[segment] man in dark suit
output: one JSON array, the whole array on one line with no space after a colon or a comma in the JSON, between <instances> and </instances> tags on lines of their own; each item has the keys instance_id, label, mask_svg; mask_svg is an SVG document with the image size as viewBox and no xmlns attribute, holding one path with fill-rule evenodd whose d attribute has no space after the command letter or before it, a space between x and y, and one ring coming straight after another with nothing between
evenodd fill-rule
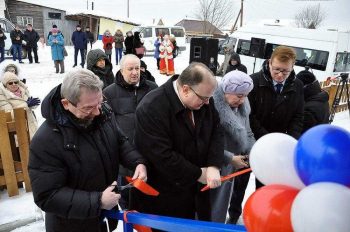
<instances>
[{"instance_id":1,"label":"man in dark suit","mask_svg":"<svg viewBox=\"0 0 350 232\"><path fill-rule=\"evenodd\" d=\"M220 126L220 120L212 99L217 82L211 71L204 65L200 63L192 63L180 75L175 75L163 85L147 94L140 103L136 111L136 119L135 144L139 151L149 160L149 174L148 183L156 188L161 193L156 197L147 196L135 191L132 197L131 208L147 213L184 218L194 219L196 214L199 220L210 220L210 210L209 191L201 192L200 188L207 184L212 188L219 187L221 183L220 179L219 168L223 161L223 135Z\"/></svg>"}]
</instances>

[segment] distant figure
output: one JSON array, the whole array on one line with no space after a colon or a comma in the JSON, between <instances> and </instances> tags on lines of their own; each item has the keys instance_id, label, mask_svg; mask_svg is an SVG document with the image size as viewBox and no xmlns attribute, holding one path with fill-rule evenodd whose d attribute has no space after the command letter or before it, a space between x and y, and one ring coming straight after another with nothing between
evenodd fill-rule
<instances>
[{"instance_id":1,"label":"distant figure","mask_svg":"<svg viewBox=\"0 0 350 232\"><path fill-rule=\"evenodd\" d=\"M85 29L85 33L87 38L87 45L90 44L90 49L92 49L92 45L94 41L94 34L90 31L90 27L86 27ZM86 53L87 51L87 46L86 48Z\"/></svg>"},{"instance_id":2,"label":"distant figure","mask_svg":"<svg viewBox=\"0 0 350 232\"><path fill-rule=\"evenodd\" d=\"M76 26L76 31L73 32L72 37L71 39L74 46L75 53L74 54L74 63L73 67L76 67L77 65L77 60L78 52L80 52L81 58L81 67L84 68L85 60L85 50L87 41L86 34L87 33L82 32L80 24Z\"/></svg>"},{"instance_id":3,"label":"distant figure","mask_svg":"<svg viewBox=\"0 0 350 232\"><path fill-rule=\"evenodd\" d=\"M226 73L227 73L227 68L229 64L229 61L234 50L234 40L229 40L229 42L223 46L224 53L225 57L224 61L217 72L217 75L222 76Z\"/></svg>"},{"instance_id":4,"label":"distant figure","mask_svg":"<svg viewBox=\"0 0 350 232\"><path fill-rule=\"evenodd\" d=\"M4 55L5 41L7 38L5 34L4 33L0 27L0 63L4 61Z\"/></svg>"},{"instance_id":5,"label":"distant figure","mask_svg":"<svg viewBox=\"0 0 350 232\"><path fill-rule=\"evenodd\" d=\"M142 60L140 60L141 64L140 66L141 76L145 77L146 80L151 81L155 83L156 82L155 79L151 73L147 70L147 66L145 62Z\"/></svg>"},{"instance_id":6,"label":"distant figure","mask_svg":"<svg viewBox=\"0 0 350 232\"><path fill-rule=\"evenodd\" d=\"M134 37L131 31L129 31L126 33L126 37L124 42L125 46L126 49L125 54L133 54L133 43Z\"/></svg>"},{"instance_id":7,"label":"distant figure","mask_svg":"<svg viewBox=\"0 0 350 232\"><path fill-rule=\"evenodd\" d=\"M112 72L113 67L105 52L100 49L93 49L95 50L90 50L87 56L87 69L90 70L96 75L103 81L103 89L110 85L110 84L114 83L114 77L113 70Z\"/></svg>"},{"instance_id":8,"label":"distant figure","mask_svg":"<svg viewBox=\"0 0 350 232\"><path fill-rule=\"evenodd\" d=\"M103 37L102 35L103 48L105 52L105 53L111 62L112 60L112 52L114 39L109 30L106 30L104 33Z\"/></svg>"},{"instance_id":9,"label":"distant figure","mask_svg":"<svg viewBox=\"0 0 350 232\"><path fill-rule=\"evenodd\" d=\"M247 69L245 65L241 64L240 55L234 52L233 52L230 58L227 69L225 74L231 71L236 70L241 71L245 73L247 73Z\"/></svg>"},{"instance_id":10,"label":"distant figure","mask_svg":"<svg viewBox=\"0 0 350 232\"><path fill-rule=\"evenodd\" d=\"M122 58L123 48L124 37L122 32L119 28L115 33L113 38L114 38L115 47L116 59L116 64L117 66Z\"/></svg>"},{"instance_id":11,"label":"distant figure","mask_svg":"<svg viewBox=\"0 0 350 232\"><path fill-rule=\"evenodd\" d=\"M140 32L136 32L134 33L133 44L133 52L140 60L144 55L144 49L141 49L141 52L138 51L137 48L143 48L143 42L140 37Z\"/></svg>"},{"instance_id":12,"label":"distant figure","mask_svg":"<svg viewBox=\"0 0 350 232\"><path fill-rule=\"evenodd\" d=\"M12 43L13 59L13 61L17 61L15 60L18 59L19 63L23 63L22 60L22 42L24 38L24 35L20 29L19 25L16 25L14 30L11 31L10 35Z\"/></svg>"},{"instance_id":13,"label":"distant figure","mask_svg":"<svg viewBox=\"0 0 350 232\"><path fill-rule=\"evenodd\" d=\"M159 35L155 41L154 44L155 49L154 52L154 57L157 61L157 68L159 71L160 67L159 65L160 61L160 53L159 48L161 44L162 40L162 37Z\"/></svg>"},{"instance_id":14,"label":"distant figure","mask_svg":"<svg viewBox=\"0 0 350 232\"><path fill-rule=\"evenodd\" d=\"M174 49L174 47L170 40L169 39L169 35L165 35L164 38L164 39L159 48L160 52L160 74L171 75L175 74L174 70L174 66L173 55L172 53Z\"/></svg>"},{"instance_id":15,"label":"distant figure","mask_svg":"<svg viewBox=\"0 0 350 232\"><path fill-rule=\"evenodd\" d=\"M303 82L304 86L304 99L305 103L304 108L304 120L303 129L302 134L309 129L320 124L328 124L330 112L329 107L329 94L321 89L321 87L314 74L305 70L298 73L296 77Z\"/></svg>"},{"instance_id":16,"label":"distant figure","mask_svg":"<svg viewBox=\"0 0 350 232\"><path fill-rule=\"evenodd\" d=\"M173 52L172 50L173 58L176 58L178 54L179 48L178 48L175 36L172 34L171 34L169 38L169 39L172 43L174 47L174 48Z\"/></svg>"},{"instance_id":17,"label":"distant figure","mask_svg":"<svg viewBox=\"0 0 350 232\"><path fill-rule=\"evenodd\" d=\"M61 72L61 74L65 72L64 61L64 39L61 33L60 34L57 28L53 28L51 31L52 33L49 38L48 45L51 46L52 61L53 59L54 61L56 72L57 73L59 73L59 65L61 69L60 74Z\"/></svg>"},{"instance_id":18,"label":"distant figure","mask_svg":"<svg viewBox=\"0 0 350 232\"><path fill-rule=\"evenodd\" d=\"M24 33L24 39L26 42L26 46L29 62L30 64L33 63L32 50L34 54L34 59L35 63L39 63L37 51L38 47L37 42L38 42L40 38L38 33L33 29L32 24L27 24L27 28L25 32Z\"/></svg>"}]
</instances>

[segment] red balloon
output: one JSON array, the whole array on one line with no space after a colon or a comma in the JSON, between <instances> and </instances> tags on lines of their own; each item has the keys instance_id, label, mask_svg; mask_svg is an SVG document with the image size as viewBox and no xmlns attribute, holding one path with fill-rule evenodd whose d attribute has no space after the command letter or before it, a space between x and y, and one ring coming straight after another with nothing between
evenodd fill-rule
<instances>
[{"instance_id":1,"label":"red balloon","mask_svg":"<svg viewBox=\"0 0 350 232\"><path fill-rule=\"evenodd\" d=\"M294 200L299 191L298 189L287 186L281 185L269 185L263 187L259 189L250 196L246 203L244 208L243 215L244 223L248 231L255 232L293 232L290 216L291 212L291 207Z\"/></svg>"}]
</instances>

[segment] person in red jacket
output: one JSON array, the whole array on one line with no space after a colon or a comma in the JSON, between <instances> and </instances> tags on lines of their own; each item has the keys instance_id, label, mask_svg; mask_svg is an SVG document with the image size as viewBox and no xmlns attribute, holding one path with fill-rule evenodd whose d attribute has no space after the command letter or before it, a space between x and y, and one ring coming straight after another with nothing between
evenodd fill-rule
<instances>
[{"instance_id":1,"label":"person in red jacket","mask_svg":"<svg viewBox=\"0 0 350 232\"><path fill-rule=\"evenodd\" d=\"M170 75L174 75L174 70L173 53L174 47L172 43L169 39L169 35L165 35L164 38L163 42L161 43L159 47L160 55L159 54L160 60L160 65L159 63L160 69L160 74Z\"/></svg>"},{"instance_id":2,"label":"person in red jacket","mask_svg":"<svg viewBox=\"0 0 350 232\"><path fill-rule=\"evenodd\" d=\"M106 30L102 38L103 46L103 50L104 48L105 53L111 62L111 60L112 52L114 39L109 30Z\"/></svg>"}]
</instances>

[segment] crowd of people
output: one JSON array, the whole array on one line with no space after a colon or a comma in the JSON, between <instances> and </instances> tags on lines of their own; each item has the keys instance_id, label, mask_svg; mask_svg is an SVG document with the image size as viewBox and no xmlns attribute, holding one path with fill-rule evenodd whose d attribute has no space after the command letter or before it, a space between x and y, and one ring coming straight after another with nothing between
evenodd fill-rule
<instances>
[{"instance_id":1,"label":"crowd of people","mask_svg":"<svg viewBox=\"0 0 350 232\"><path fill-rule=\"evenodd\" d=\"M249 76L246 67L241 63L239 55L230 50L225 51L225 62L217 72L224 77L219 80L209 68L201 63L193 62L179 75L175 75L174 64L177 46L172 35L160 35L154 43L155 51L154 55L160 73L171 76L167 82L159 87L142 58L144 54L136 49L144 46L139 33L127 32L125 39L121 30L117 30L114 35L107 29L102 37L103 49L91 49L94 37L87 27L85 33L78 24L71 37L75 50L74 59L76 67L79 51L81 56L81 66L87 65L87 69L74 69L66 75L62 83L51 90L42 102L41 109L45 122L38 128L33 109L41 104L41 100L30 95L17 62L3 63L1 67L0 108L8 111L23 106L27 111L31 142L30 146L29 171L35 203L45 212L46 231L105 231L116 228L117 221L109 220L107 225L100 220L103 210L117 209L118 205L124 209L159 215L236 224L242 212L242 204L250 173L237 177L232 181L221 183L220 176L249 167L249 153L256 140L269 133L277 132L289 134L297 139L308 129L319 124L326 123L329 115L328 94L321 89L315 76L310 71L302 71L297 76L293 69L296 58L295 50L281 45L273 51L271 58L266 60L260 71ZM48 36L48 42L57 72L64 73L64 38L61 31L55 25ZM136 189L116 191L114 187L127 184L125 176L146 181L161 193L156 197L146 195ZM17 29L11 36L14 40L26 38L36 41L35 31L28 26L23 36ZM116 63L121 69L114 75L112 65L113 43L115 52ZM39 62L34 44L26 42L32 47L35 62ZM199 189L208 184L211 190L202 193ZM257 189L264 185L256 180ZM91 50L86 54L88 43Z\"/></svg>"}]
</instances>

